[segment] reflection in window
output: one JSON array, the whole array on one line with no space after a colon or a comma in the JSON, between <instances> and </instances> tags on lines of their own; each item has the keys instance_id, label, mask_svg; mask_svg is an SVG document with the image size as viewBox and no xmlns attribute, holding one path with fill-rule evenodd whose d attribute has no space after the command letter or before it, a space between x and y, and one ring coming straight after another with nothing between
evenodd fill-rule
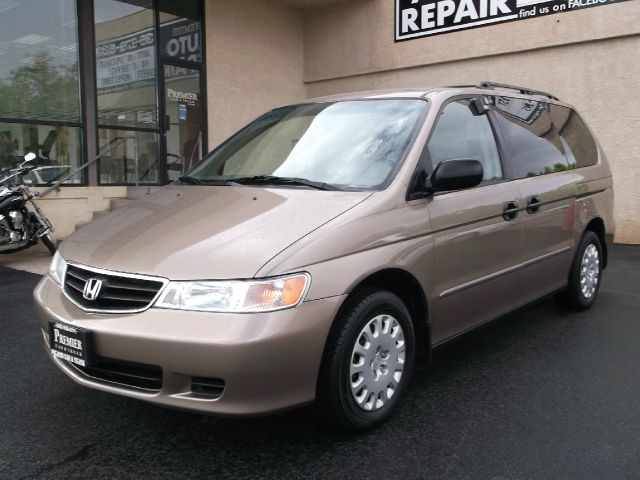
<instances>
[{"instance_id":1,"label":"reflection in window","mask_svg":"<svg viewBox=\"0 0 640 480\"><path fill-rule=\"evenodd\" d=\"M95 3L96 75L98 95L98 110L99 124L117 126L121 125L153 128L157 126L156 69L155 49L154 18L151 0L136 1L135 4L117 0L101 0Z\"/></svg>"},{"instance_id":2,"label":"reflection in window","mask_svg":"<svg viewBox=\"0 0 640 480\"><path fill-rule=\"evenodd\" d=\"M100 184L109 184L132 185L138 184L158 184L160 180L158 156L158 134L151 132L115 130L110 129L99 129L100 152L104 152L100 160Z\"/></svg>"},{"instance_id":3,"label":"reflection in window","mask_svg":"<svg viewBox=\"0 0 640 480\"><path fill-rule=\"evenodd\" d=\"M503 179L503 174L500 159L492 128L486 115L475 115L471 112L468 101L451 102L445 107L438 120L428 144L429 155L434 168L442 161L452 159L475 159L483 164L483 181L493 181Z\"/></svg>"},{"instance_id":4,"label":"reflection in window","mask_svg":"<svg viewBox=\"0 0 640 480\"><path fill-rule=\"evenodd\" d=\"M0 123L0 170L13 167L22 161L25 154L31 152L36 154L35 163L42 168L30 176L33 183L44 184L69 174L79 166L81 161L80 144L80 129L75 127L4 123ZM80 173L66 183L82 183L82 174Z\"/></svg>"},{"instance_id":5,"label":"reflection in window","mask_svg":"<svg viewBox=\"0 0 640 480\"><path fill-rule=\"evenodd\" d=\"M201 55L200 4L200 0L159 0L158 5L160 13L160 54L166 57L200 63Z\"/></svg>"},{"instance_id":6,"label":"reflection in window","mask_svg":"<svg viewBox=\"0 0 640 480\"><path fill-rule=\"evenodd\" d=\"M78 62L76 24L76 0L31 0L2 2L2 29L0 29L0 117L80 122L80 114Z\"/></svg>"},{"instance_id":7,"label":"reflection in window","mask_svg":"<svg viewBox=\"0 0 640 480\"><path fill-rule=\"evenodd\" d=\"M541 102L504 97L499 97L495 103L497 122L505 137L508 160L514 178L530 177L568 170L570 167L564 155L561 141L553 126L548 110L548 105ZM501 99L510 101L508 109L499 103ZM530 111L524 108L525 103L531 106Z\"/></svg>"},{"instance_id":8,"label":"reflection in window","mask_svg":"<svg viewBox=\"0 0 640 480\"><path fill-rule=\"evenodd\" d=\"M373 100L369 101L351 101L293 106L274 110L255 121L205 158L188 174L202 181L243 176L268 175L299 178L357 189L366 188L381 188L386 183L400 163L426 110L426 103L420 100Z\"/></svg>"},{"instance_id":9,"label":"reflection in window","mask_svg":"<svg viewBox=\"0 0 640 480\"><path fill-rule=\"evenodd\" d=\"M551 113L556 129L565 142L565 148L571 164L578 168L595 165L598 160L598 151L596 143L585 124L577 113L573 110L569 108L556 105L551 105Z\"/></svg>"}]
</instances>

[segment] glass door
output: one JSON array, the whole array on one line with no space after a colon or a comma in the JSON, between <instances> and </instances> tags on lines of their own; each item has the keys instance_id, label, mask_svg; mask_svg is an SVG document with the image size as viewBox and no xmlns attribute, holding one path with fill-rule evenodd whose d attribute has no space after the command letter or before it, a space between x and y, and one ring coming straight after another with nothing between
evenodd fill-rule
<instances>
[{"instance_id":1,"label":"glass door","mask_svg":"<svg viewBox=\"0 0 640 480\"><path fill-rule=\"evenodd\" d=\"M167 181L174 181L186 170L199 161L202 156L202 103L200 73L200 69L188 68L172 64L164 63L164 108L165 114L164 129Z\"/></svg>"}]
</instances>

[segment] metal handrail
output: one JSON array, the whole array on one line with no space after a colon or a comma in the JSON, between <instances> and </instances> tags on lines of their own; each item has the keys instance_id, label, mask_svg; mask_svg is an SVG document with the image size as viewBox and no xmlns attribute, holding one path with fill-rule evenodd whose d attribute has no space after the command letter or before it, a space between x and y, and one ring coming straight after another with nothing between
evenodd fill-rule
<instances>
[{"instance_id":1,"label":"metal handrail","mask_svg":"<svg viewBox=\"0 0 640 480\"><path fill-rule=\"evenodd\" d=\"M123 137L121 138L116 138L111 142L92 160L77 168L77 169L60 180L58 180L48 188L35 194L36 197L41 198L60 188L61 184L96 162L107 153L128 140L135 137ZM136 165L138 161L136 157Z\"/></svg>"}]
</instances>

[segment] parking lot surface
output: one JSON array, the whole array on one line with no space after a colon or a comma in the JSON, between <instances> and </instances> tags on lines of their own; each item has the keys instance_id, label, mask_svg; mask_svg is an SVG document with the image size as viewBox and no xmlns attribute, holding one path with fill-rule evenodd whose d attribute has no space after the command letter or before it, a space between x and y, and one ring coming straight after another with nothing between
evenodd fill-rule
<instances>
[{"instance_id":1,"label":"parking lot surface","mask_svg":"<svg viewBox=\"0 0 640 480\"><path fill-rule=\"evenodd\" d=\"M31 305L31 293L39 276L0 267L0 479L53 478L114 479L137 478L338 478L519 479L640 479L640 247L618 246L613 248L598 301L590 311L581 313L564 312L549 298L500 320L436 351L430 366L419 362L407 399L389 423L369 434L354 436L331 432L314 419L310 409L254 419L224 419L163 409L141 402L83 388L66 377L47 358Z\"/></svg>"}]
</instances>

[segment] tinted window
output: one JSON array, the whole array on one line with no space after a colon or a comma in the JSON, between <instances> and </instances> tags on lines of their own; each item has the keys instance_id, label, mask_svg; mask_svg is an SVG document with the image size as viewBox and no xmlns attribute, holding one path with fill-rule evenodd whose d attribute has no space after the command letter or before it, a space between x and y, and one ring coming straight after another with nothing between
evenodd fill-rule
<instances>
[{"instance_id":1,"label":"tinted window","mask_svg":"<svg viewBox=\"0 0 640 480\"><path fill-rule=\"evenodd\" d=\"M569 108L555 105L551 105L551 113L554 124L561 137L564 139L567 155L572 166L581 167L591 166L596 164L598 159L598 152L596 143L586 126L578 114L573 110Z\"/></svg>"},{"instance_id":2,"label":"tinted window","mask_svg":"<svg viewBox=\"0 0 640 480\"><path fill-rule=\"evenodd\" d=\"M554 129L548 110L549 104L532 100L519 99L507 97L497 97L494 102L497 120L505 139L507 154L507 160L510 166L513 178L523 178L553 173L570 169L565 157L560 138Z\"/></svg>"},{"instance_id":3,"label":"tinted window","mask_svg":"<svg viewBox=\"0 0 640 480\"><path fill-rule=\"evenodd\" d=\"M474 116L469 107L469 102L465 100L453 102L447 105L441 113L428 144L429 153L434 169L442 160L455 159L476 159L483 164L485 181L498 180L503 178L503 174L499 155L494 135L487 115Z\"/></svg>"}]
</instances>

